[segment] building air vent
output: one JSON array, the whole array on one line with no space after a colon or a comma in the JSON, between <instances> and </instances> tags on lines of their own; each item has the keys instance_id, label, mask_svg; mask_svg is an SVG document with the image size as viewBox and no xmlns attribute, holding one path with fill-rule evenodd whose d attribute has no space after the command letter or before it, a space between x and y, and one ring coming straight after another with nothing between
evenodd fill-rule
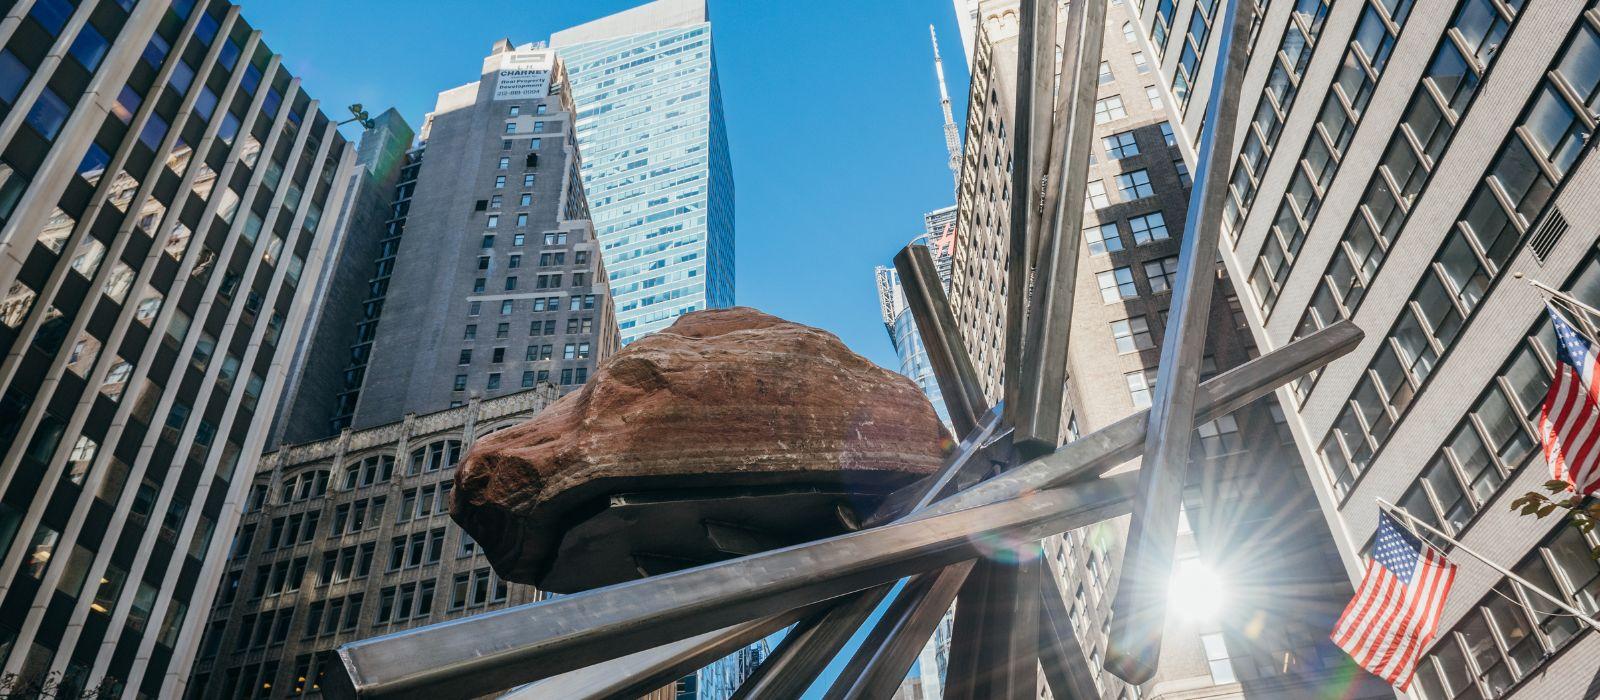
<instances>
[{"instance_id":1,"label":"building air vent","mask_svg":"<svg viewBox=\"0 0 1600 700\"><path fill-rule=\"evenodd\" d=\"M1568 222L1558 208L1552 206L1550 212L1545 218L1544 222L1537 228L1528 245L1540 263L1544 263L1551 252L1569 227Z\"/></svg>"}]
</instances>

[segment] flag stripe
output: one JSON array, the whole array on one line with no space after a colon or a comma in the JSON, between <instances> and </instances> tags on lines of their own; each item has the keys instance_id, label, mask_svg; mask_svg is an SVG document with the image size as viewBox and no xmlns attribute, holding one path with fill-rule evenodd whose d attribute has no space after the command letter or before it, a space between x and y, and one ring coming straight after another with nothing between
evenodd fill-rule
<instances>
[{"instance_id":1,"label":"flag stripe","mask_svg":"<svg viewBox=\"0 0 1600 700\"><path fill-rule=\"evenodd\" d=\"M1357 664L1402 690L1408 688L1421 653L1435 636L1443 606L1453 582L1456 566L1413 534L1398 526L1387 513L1380 513L1378 533L1361 583L1330 636Z\"/></svg>"},{"instance_id":2,"label":"flag stripe","mask_svg":"<svg viewBox=\"0 0 1600 700\"><path fill-rule=\"evenodd\" d=\"M1579 333L1554 306L1548 306L1548 311L1556 338L1557 368L1541 408L1539 427L1543 449L1552 479L1568 482L1570 490L1582 495L1590 495L1600 489L1600 383L1597 379L1597 359L1594 345Z\"/></svg>"}]
</instances>

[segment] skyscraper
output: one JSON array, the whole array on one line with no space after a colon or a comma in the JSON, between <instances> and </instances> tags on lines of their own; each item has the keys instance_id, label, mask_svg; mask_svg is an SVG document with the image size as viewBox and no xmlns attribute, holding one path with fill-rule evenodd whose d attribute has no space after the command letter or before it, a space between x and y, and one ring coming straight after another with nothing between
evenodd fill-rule
<instances>
[{"instance_id":1,"label":"skyscraper","mask_svg":"<svg viewBox=\"0 0 1600 700\"><path fill-rule=\"evenodd\" d=\"M595 364L618 347L617 330L579 168L572 95L562 63L551 50L499 41L484 60L479 80L442 92L421 131L422 146L410 155L415 181L405 180L397 187L390 226L395 249L379 265L388 278L372 289L380 315L358 319L364 330L351 348L342 348L354 366L339 407L352 410L348 423L358 429L401 420L406 413L433 411L465 404L470 397L496 397L551 382L568 391L585 383Z\"/></svg>"},{"instance_id":2,"label":"skyscraper","mask_svg":"<svg viewBox=\"0 0 1600 700\"><path fill-rule=\"evenodd\" d=\"M554 34L551 43L567 65L578 111L576 123L583 175L604 257L623 343L669 326L677 315L700 309L725 307L734 304L734 190L709 18L703 0L659 0Z\"/></svg>"},{"instance_id":3,"label":"skyscraper","mask_svg":"<svg viewBox=\"0 0 1600 700\"><path fill-rule=\"evenodd\" d=\"M1345 697L1388 697L1388 687L1360 674L1326 636L1352 592L1275 402L1269 398L1197 427L1177 546L1176 579L1158 675L1136 689L1101 671L1128 520L1121 518L1047 541L1044 555L1057 576L1088 667L1107 696L1134 697L1299 697L1337 686ZM1111 3L1107 9L1088 173L1073 313L1065 412L1068 437L1087 434L1150 404L1190 191L1189 164L1194 156L1187 134L1173 129L1175 113L1198 118L1203 100L1186 101L1164 81L1131 4ZM979 5L950 297L958 324L991 401L1000 398L1004 349L1011 158L1019 7L1015 0L984 0ZM1252 358L1256 351L1235 297L1225 289L1214 297L1202 370L1205 379ZM1183 26L1207 27L1216 5L1207 5Z\"/></svg>"},{"instance_id":4,"label":"skyscraper","mask_svg":"<svg viewBox=\"0 0 1600 700\"><path fill-rule=\"evenodd\" d=\"M17 681L6 693L59 673L58 697L92 686L132 698L181 695L201 628L250 479L240 477L241 457L260 451L279 391L309 305L308 289L320 274L355 153L333 124L229 2L37 2L12 4L0 29L0 187L0 331L0 489L0 660Z\"/></svg>"}]
</instances>

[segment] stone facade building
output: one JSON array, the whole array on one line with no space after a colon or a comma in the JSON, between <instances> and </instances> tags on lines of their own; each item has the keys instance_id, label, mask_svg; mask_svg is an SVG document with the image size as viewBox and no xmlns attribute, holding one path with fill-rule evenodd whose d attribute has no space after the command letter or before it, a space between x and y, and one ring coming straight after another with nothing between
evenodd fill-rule
<instances>
[{"instance_id":1,"label":"stone facade building","mask_svg":"<svg viewBox=\"0 0 1600 700\"><path fill-rule=\"evenodd\" d=\"M560 394L556 386L545 383L534 389L489 399L472 399L465 405L362 430L346 430L332 438L284 447L262 456L244 504L246 510L229 551L191 685L194 698L293 697L319 693L335 648L349 642L537 600L541 594L531 586L507 583L496 576L469 536L448 517L456 464L478 438L533 417Z\"/></svg>"}]
</instances>

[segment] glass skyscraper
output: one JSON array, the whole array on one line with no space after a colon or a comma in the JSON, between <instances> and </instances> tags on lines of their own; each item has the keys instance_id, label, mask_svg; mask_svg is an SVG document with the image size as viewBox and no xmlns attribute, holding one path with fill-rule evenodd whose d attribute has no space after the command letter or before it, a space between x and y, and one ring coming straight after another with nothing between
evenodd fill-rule
<instances>
[{"instance_id":1,"label":"glass skyscraper","mask_svg":"<svg viewBox=\"0 0 1600 700\"><path fill-rule=\"evenodd\" d=\"M677 316L694 310L731 306L734 300L734 191L709 21L703 0L660 0L554 34L551 42L566 63L578 108L577 129L583 176L616 307L623 343L670 325Z\"/></svg>"}]
</instances>

